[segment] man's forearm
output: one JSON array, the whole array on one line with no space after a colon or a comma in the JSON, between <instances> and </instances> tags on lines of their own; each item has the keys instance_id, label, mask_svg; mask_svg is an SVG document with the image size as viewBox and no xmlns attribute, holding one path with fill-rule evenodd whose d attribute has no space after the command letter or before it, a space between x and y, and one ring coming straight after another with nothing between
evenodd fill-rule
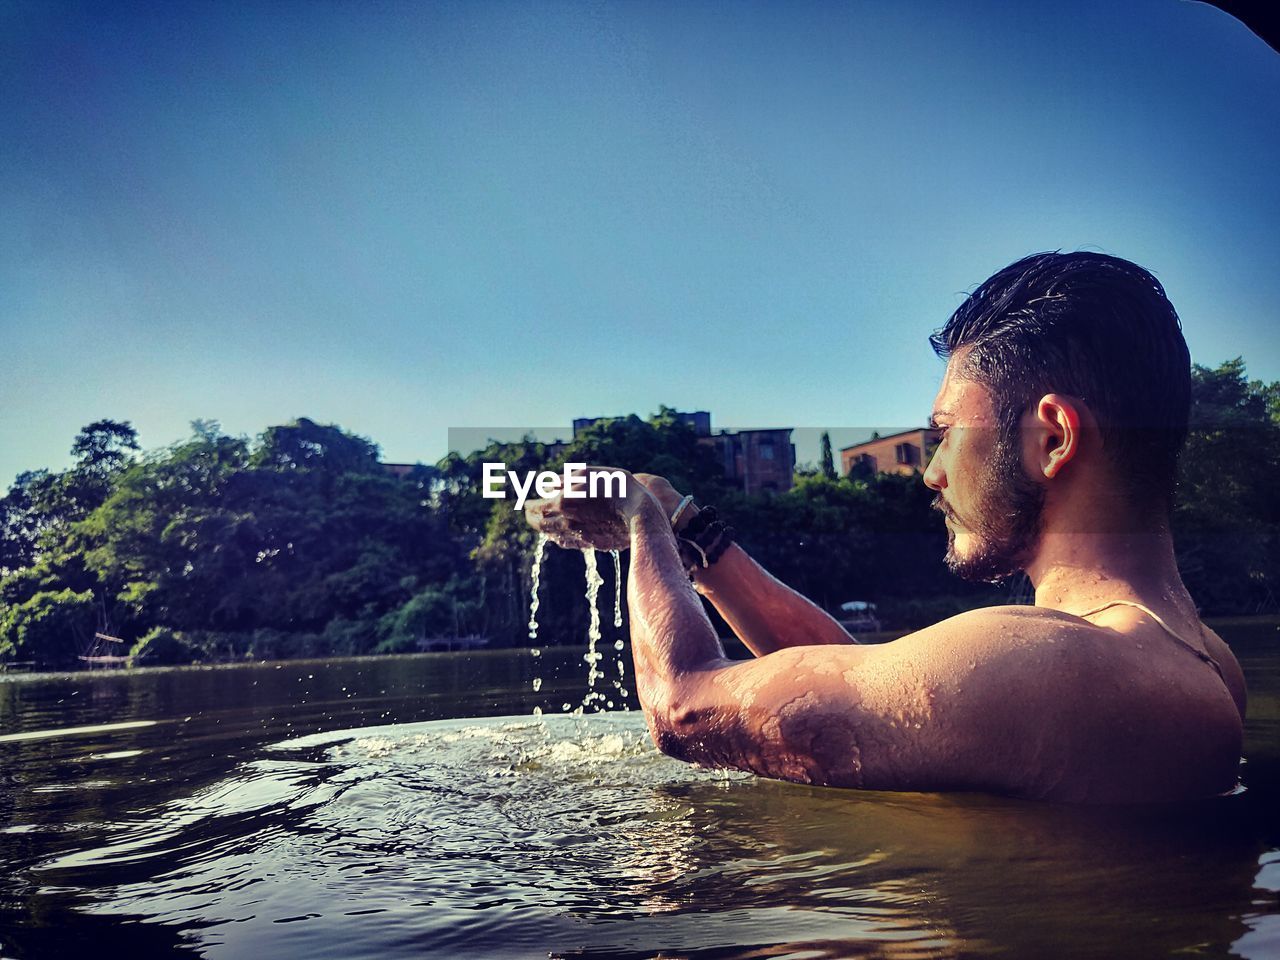
<instances>
[{"instance_id":1,"label":"man's forearm","mask_svg":"<svg viewBox=\"0 0 1280 960\"><path fill-rule=\"evenodd\" d=\"M628 590L632 645L638 692L652 724L655 712L661 715L672 706L681 678L688 673L726 662L720 641L687 577L666 515L654 502L647 503L630 519L631 557Z\"/></svg>"},{"instance_id":2,"label":"man's forearm","mask_svg":"<svg viewBox=\"0 0 1280 960\"><path fill-rule=\"evenodd\" d=\"M737 545L732 545L712 567L694 573L697 590L712 603L734 632L757 657L791 646L855 642L836 620L811 601L773 577Z\"/></svg>"}]
</instances>

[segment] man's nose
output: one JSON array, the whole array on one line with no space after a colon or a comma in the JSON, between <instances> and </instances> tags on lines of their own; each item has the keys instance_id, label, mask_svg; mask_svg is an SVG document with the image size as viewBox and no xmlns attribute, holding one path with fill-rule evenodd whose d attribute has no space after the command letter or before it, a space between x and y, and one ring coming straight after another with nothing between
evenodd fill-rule
<instances>
[{"instance_id":1,"label":"man's nose","mask_svg":"<svg viewBox=\"0 0 1280 960\"><path fill-rule=\"evenodd\" d=\"M936 449L923 476L923 481L930 489L941 492L947 485L946 475L941 463L939 452Z\"/></svg>"}]
</instances>

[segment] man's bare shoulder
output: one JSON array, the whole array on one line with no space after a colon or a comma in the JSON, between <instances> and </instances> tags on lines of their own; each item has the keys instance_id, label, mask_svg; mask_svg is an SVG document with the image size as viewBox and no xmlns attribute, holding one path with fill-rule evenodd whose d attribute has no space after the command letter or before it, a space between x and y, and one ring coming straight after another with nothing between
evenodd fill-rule
<instances>
[{"instance_id":1,"label":"man's bare shoulder","mask_svg":"<svg viewBox=\"0 0 1280 960\"><path fill-rule=\"evenodd\" d=\"M1099 628L1075 616L1047 608L1021 605L1009 605L975 609L952 617L898 639L889 645L897 656L953 659L960 658L985 662L1002 661L1012 663L1020 659L1038 660L1044 657L1092 659L1103 633Z\"/></svg>"},{"instance_id":2,"label":"man's bare shoulder","mask_svg":"<svg viewBox=\"0 0 1280 960\"><path fill-rule=\"evenodd\" d=\"M1062 723L1074 718L1084 697L1097 709L1126 711L1137 688L1147 686L1141 661L1124 652L1115 635L1075 616L1050 609L1025 606L1001 606L973 610L948 619L884 645L881 653L862 661L860 673L871 688L883 685L881 678L913 676L933 691L937 705L984 728L987 715L1038 717L1045 722Z\"/></svg>"},{"instance_id":3,"label":"man's bare shoulder","mask_svg":"<svg viewBox=\"0 0 1280 960\"><path fill-rule=\"evenodd\" d=\"M985 724L986 717L998 715L1008 720L1010 713L1046 715L1072 710L1081 690L1116 689L1115 667L1108 660L1104 631L1074 616L1047 609L1024 606L1002 606L972 610L884 644L874 645L799 647L773 654L758 663L770 678L792 685L812 682L806 674L838 674L857 690L860 708L891 714L907 696L921 697L954 722Z\"/></svg>"},{"instance_id":4,"label":"man's bare shoulder","mask_svg":"<svg viewBox=\"0 0 1280 960\"><path fill-rule=\"evenodd\" d=\"M960 631L980 630L988 631L993 627L1015 636L1025 635L1033 639L1064 630L1093 630L1093 625L1078 617L1064 612L1045 607L1026 605L1000 605L978 608L950 617L918 632L923 633L935 630Z\"/></svg>"},{"instance_id":5,"label":"man's bare shoulder","mask_svg":"<svg viewBox=\"0 0 1280 960\"><path fill-rule=\"evenodd\" d=\"M881 686L909 676L932 684L977 673L997 684L1023 673L1057 667L1074 660L1090 664L1098 659L1100 630L1077 617L1044 608L1025 606L995 606L970 610L886 643L870 644L791 646L754 662L770 675L798 676L797 670L813 669L825 664L853 670L863 685ZM970 685L967 692L977 693L976 686Z\"/></svg>"},{"instance_id":6,"label":"man's bare shoulder","mask_svg":"<svg viewBox=\"0 0 1280 960\"><path fill-rule=\"evenodd\" d=\"M1005 606L973 610L902 638L898 651L885 650L901 672L921 676L934 692L937 725L947 749L970 764L968 768L1020 794L1067 798L1121 799L1203 795L1229 787L1238 753L1239 721L1216 673L1159 630L1131 637L1049 608Z\"/></svg>"}]
</instances>

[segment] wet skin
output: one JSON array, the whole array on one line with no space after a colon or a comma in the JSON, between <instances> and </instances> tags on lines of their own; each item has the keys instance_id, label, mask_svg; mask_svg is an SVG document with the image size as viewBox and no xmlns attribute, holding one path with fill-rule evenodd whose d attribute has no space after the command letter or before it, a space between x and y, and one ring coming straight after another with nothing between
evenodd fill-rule
<instances>
[{"instance_id":1,"label":"wet skin","mask_svg":"<svg viewBox=\"0 0 1280 960\"><path fill-rule=\"evenodd\" d=\"M973 610L886 644L861 647L825 612L769 575L735 544L714 567L697 574L696 590L711 601L757 659L728 661L682 565L668 517L681 497L663 479L639 474L612 507L628 528L632 553L628 591L637 690L656 746L679 759L812 784L884 790L982 790L1033 798L1087 802L1157 801L1211 796L1236 785L1245 699L1243 676L1227 645L1201 625L1177 574L1167 530L1114 533L1104 511L1112 502L1093 421L1082 401L1049 394L1022 424L1026 469L1048 490L1042 533L1022 564L1037 587L1036 605ZM924 477L946 504L952 550L960 560L984 548L982 471L992 452L992 402L985 389L960 377L954 357L933 408L945 435ZM1084 619L1076 615L1115 598L1142 602L1222 667L1219 673L1138 609L1118 606ZM583 542L574 525L575 503L532 510L530 521L552 535Z\"/></svg>"}]
</instances>

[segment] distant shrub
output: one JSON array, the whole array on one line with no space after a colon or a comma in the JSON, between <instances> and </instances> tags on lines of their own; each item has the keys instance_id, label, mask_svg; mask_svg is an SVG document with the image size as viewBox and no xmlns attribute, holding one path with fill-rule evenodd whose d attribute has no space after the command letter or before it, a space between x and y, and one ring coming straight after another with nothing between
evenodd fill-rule
<instances>
[{"instance_id":1,"label":"distant shrub","mask_svg":"<svg viewBox=\"0 0 1280 960\"><path fill-rule=\"evenodd\" d=\"M192 663L203 659L200 650L188 642L181 633L164 626L154 628L137 641L129 651L134 662L155 665Z\"/></svg>"},{"instance_id":2,"label":"distant shrub","mask_svg":"<svg viewBox=\"0 0 1280 960\"><path fill-rule=\"evenodd\" d=\"M318 641L323 648L323 655L345 656L362 655L372 652L378 640L378 622L373 620L350 620L341 618L328 622Z\"/></svg>"},{"instance_id":3,"label":"distant shrub","mask_svg":"<svg viewBox=\"0 0 1280 960\"><path fill-rule=\"evenodd\" d=\"M76 592L68 588L60 590L40 590L23 602L10 606L0 605L0 654L15 659L32 659L45 664L73 663L82 648L93 634L96 615L91 591Z\"/></svg>"}]
</instances>

